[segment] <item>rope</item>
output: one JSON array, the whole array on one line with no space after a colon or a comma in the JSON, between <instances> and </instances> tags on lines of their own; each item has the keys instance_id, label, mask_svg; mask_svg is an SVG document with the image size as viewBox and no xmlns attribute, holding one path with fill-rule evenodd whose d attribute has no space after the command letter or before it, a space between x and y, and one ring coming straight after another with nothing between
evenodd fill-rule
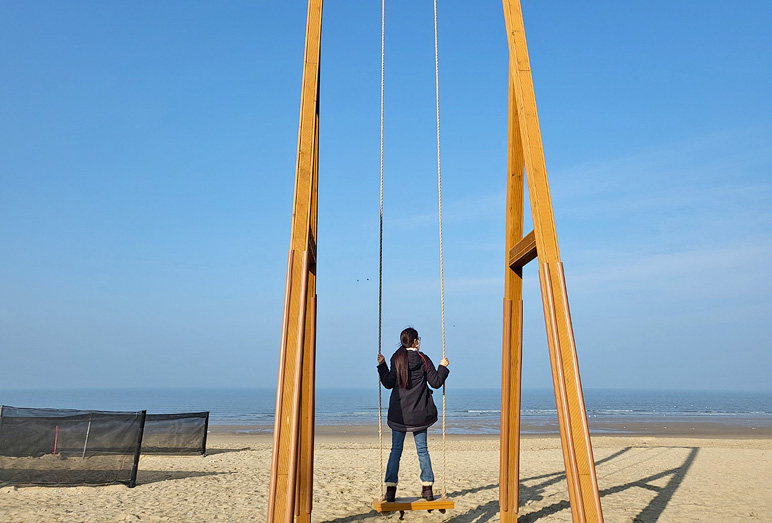
<instances>
[{"instance_id":1,"label":"rope","mask_svg":"<svg viewBox=\"0 0 772 523\"><path fill-rule=\"evenodd\" d=\"M434 0L434 27L435 61L436 113L438 201L439 237L440 280L442 336L442 358L446 358L446 346L444 292L444 278L442 216L440 123L439 87L437 12L437 0ZM380 202L379 241L379 316L378 339L378 354L382 355L382 308L383 286L383 196L384 104L384 72L385 50L385 0L382 0L381 55L381 96L380 119ZM383 483L380 479L384 477L383 468L382 394L379 376L378 389L378 406L379 456L380 477L379 480L381 500L384 496ZM443 459L442 496L446 497L446 471L447 467L446 446L446 389L443 383L442 404L442 435Z\"/></svg>"},{"instance_id":2,"label":"rope","mask_svg":"<svg viewBox=\"0 0 772 523\"><path fill-rule=\"evenodd\" d=\"M442 203L441 180L440 141L440 114L438 48L437 11L437 0L434 0L434 33L435 55L435 76L436 98L437 170L438 194L439 240L440 277L442 334L442 357L446 358L445 329L444 281L443 248L442 223ZM442 407L442 431L443 453L443 470L442 493L444 498L446 495L446 466L447 462L446 455L446 425L445 421L446 405L445 385L443 382Z\"/></svg>"},{"instance_id":3,"label":"rope","mask_svg":"<svg viewBox=\"0 0 772 523\"><path fill-rule=\"evenodd\" d=\"M381 65L381 89L380 122L380 228L379 255L379 290L378 343L378 354L382 355L382 306L383 284L383 154L384 148L383 144L384 128L384 69L385 47L385 0L382 0ZM383 441L381 383L379 375L378 382L378 418L379 440L379 458L380 476L378 480L380 487L380 499L384 499L383 480L384 476L383 467Z\"/></svg>"}]
</instances>

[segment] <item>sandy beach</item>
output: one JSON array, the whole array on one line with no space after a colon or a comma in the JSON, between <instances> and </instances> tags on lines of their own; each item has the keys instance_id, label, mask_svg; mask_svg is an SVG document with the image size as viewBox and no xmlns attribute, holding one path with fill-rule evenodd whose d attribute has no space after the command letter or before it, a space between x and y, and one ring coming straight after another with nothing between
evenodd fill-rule
<instances>
[{"instance_id":1,"label":"sandy beach","mask_svg":"<svg viewBox=\"0 0 772 523\"><path fill-rule=\"evenodd\" d=\"M695 426L672 424L644 428L657 434L646 434L643 427L631 435L593 436L593 443L605 520L609 522L772 521L772 435L769 428L728 430L717 425ZM131 489L122 485L77 487L0 487L0 522L77 521L91 522L156 521L265 521L272 438L267 434L250 434L234 428L213 427L206 456L141 456L137 487ZM398 514L380 515L372 510L371 499L379 495L379 446L376 430L360 427L318 427L316 444L313 522L339 523L362 521L398 521ZM417 512L405 514L406 522L498 522L498 436L455 435L447 437L444 474L441 436L436 432L429 437L437 482L434 491L441 491L444 475L446 492L456 503L455 509L444 514ZM523 438L519 521L571 521L558 436ZM418 495L418 465L411 442L403 457L398 495Z\"/></svg>"}]
</instances>

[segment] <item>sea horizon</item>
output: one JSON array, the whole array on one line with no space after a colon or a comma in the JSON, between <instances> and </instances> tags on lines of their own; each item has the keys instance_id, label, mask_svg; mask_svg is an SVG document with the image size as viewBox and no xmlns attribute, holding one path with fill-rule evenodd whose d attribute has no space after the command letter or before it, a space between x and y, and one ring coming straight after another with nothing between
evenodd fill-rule
<instances>
[{"instance_id":1,"label":"sea horizon","mask_svg":"<svg viewBox=\"0 0 772 523\"><path fill-rule=\"evenodd\" d=\"M0 389L0 404L14 407L112 411L134 411L145 410L150 414L210 411L210 426L237 426L252 427L255 432L270 431L274 421L275 390L271 388L223 387L180 388L139 387L135 388L88 388ZM772 427L772 391L730 391L588 388L584 392L588 420L591 427L603 427L645 422L657 423L683 421L742 427ZM500 388L465 388L455 387L446 391L446 421L449 433L498 434L500 420ZM316 424L322 426L378 425L378 391L374 388L318 388L316 396ZM522 392L521 415L525 432L555 433L557 417L553 390L525 388ZM389 390L382 390L382 415L385 422ZM434 391L436 404L441 411L442 391Z\"/></svg>"}]
</instances>

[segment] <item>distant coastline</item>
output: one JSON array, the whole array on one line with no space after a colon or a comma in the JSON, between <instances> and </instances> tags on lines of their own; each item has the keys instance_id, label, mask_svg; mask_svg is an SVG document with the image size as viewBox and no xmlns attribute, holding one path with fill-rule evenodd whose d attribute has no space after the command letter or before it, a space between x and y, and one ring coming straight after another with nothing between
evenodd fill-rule
<instances>
[{"instance_id":1,"label":"distant coastline","mask_svg":"<svg viewBox=\"0 0 772 523\"><path fill-rule=\"evenodd\" d=\"M759 437L772 437L772 392L699 391L628 390L624 389L589 389L584 392L591 433L607 435L656 435ZM22 407L127 411L146 410L150 413L188 412L209 411L211 430L221 433L265 434L273 431L274 389L221 389L34 389L0 390L0 404ZM319 389L317 393L316 422L320 433L372 433L377 424L377 391L368 389ZM449 389L447 393L446 425L448 434L469 434L494 435L499 433L500 399L498 389ZM522 402L521 429L524 436L557 434L558 430L553 392L548 389L524 389ZM440 405L440 392L436 392L437 405Z\"/></svg>"}]
</instances>

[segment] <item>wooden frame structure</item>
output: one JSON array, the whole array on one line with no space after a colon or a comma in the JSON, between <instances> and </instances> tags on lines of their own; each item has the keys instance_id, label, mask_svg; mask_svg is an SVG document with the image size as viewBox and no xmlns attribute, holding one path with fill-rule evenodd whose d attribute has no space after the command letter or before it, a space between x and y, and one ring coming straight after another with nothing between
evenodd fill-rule
<instances>
[{"instance_id":1,"label":"wooden frame structure","mask_svg":"<svg viewBox=\"0 0 772 523\"><path fill-rule=\"evenodd\" d=\"M267 522L311 522L313 473L316 322L316 249L318 184L319 88L322 0L310 0L308 12L294 197L290 248L288 257L278 379Z\"/></svg>"},{"instance_id":2,"label":"wooden frame structure","mask_svg":"<svg viewBox=\"0 0 772 523\"><path fill-rule=\"evenodd\" d=\"M528 262L537 259L560 434L573 522L601 522L603 518L583 397L562 262L560 258L524 28L520 0L503 0L509 50L509 137L508 141L506 242L507 264L505 282L502 364L501 438L499 505L502 523L517 521L519 501L520 402L522 361L522 269ZM523 237L524 187L527 178L534 230Z\"/></svg>"},{"instance_id":3,"label":"wooden frame structure","mask_svg":"<svg viewBox=\"0 0 772 523\"><path fill-rule=\"evenodd\" d=\"M520 389L522 342L522 267L530 261L538 259L546 329L570 503L574 522L601 522L602 513L580 379L563 269L559 253L520 4L520 0L503 0L509 50L509 137L507 171L506 274L505 281L502 380L500 496L501 522L516 522L518 510L520 419ZM267 519L269 523L311 522L313 473L316 310L316 259L320 50L322 11L322 0L309 0L290 250L288 256ZM534 230L523 237L524 189L527 177Z\"/></svg>"}]
</instances>

